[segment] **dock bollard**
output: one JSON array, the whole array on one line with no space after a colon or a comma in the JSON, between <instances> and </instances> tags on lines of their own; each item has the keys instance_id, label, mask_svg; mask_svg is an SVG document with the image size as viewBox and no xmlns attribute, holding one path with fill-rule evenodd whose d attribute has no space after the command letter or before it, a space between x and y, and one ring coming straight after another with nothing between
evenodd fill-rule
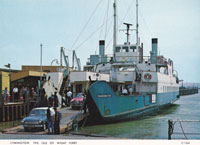
<instances>
[{"instance_id":1,"label":"dock bollard","mask_svg":"<svg viewBox=\"0 0 200 145\"><path fill-rule=\"evenodd\" d=\"M75 119L73 122L73 127L75 132L79 131L78 130L78 121Z\"/></svg>"},{"instance_id":2,"label":"dock bollard","mask_svg":"<svg viewBox=\"0 0 200 145\"><path fill-rule=\"evenodd\" d=\"M173 121L172 120L168 120L168 140L171 140L171 136L173 133Z\"/></svg>"}]
</instances>

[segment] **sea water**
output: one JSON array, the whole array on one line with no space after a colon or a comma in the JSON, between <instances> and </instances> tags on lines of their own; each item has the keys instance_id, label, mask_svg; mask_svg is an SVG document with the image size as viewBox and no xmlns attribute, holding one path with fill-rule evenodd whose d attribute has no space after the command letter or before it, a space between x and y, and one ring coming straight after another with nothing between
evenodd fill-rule
<instances>
[{"instance_id":1,"label":"sea water","mask_svg":"<svg viewBox=\"0 0 200 145\"><path fill-rule=\"evenodd\" d=\"M110 124L90 126L85 126L84 128L80 128L79 131L80 133L93 134L101 136L105 136L119 138L142 139L168 139L168 120L172 120L177 122L174 122L174 134L172 134L172 139L200 139L200 122L180 122L183 121L200 121L200 94L195 94L193 95L183 96L177 101L172 105L159 111L158 113L148 116L144 116L138 119L137 119L130 121Z\"/></svg>"}]
</instances>

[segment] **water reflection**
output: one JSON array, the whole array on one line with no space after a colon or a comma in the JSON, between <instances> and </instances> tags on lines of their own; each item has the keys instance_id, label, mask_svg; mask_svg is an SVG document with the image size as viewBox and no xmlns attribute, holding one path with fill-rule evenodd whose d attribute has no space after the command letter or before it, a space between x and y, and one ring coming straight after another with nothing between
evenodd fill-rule
<instances>
[{"instance_id":1,"label":"water reflection","mask_svg":"<svg viewBox=\"0 0 200 145\"><path fill-rule=\"evenodd\" d=\"M19 121L14 121L4 122L0 122L0 131L4 130L5 129L17 126L21 124L21 120L17 120Z\"/></svg>"}]
</instances>

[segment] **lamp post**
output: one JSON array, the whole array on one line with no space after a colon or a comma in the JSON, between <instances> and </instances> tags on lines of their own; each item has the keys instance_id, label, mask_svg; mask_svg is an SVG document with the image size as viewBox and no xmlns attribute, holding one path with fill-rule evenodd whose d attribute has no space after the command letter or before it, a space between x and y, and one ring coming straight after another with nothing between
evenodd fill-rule
<instances>
[{"instance_id":1,"label":"lamp post","mask_svg":"<svg viewBox=\"0 0 200 145\"><path fill-rule=\"evenodd\" d=\"M9 75L10 77L10 72L11 64L9 62L7 65L3 65L8 68L9 68Z\"/></svg>"},{"instance_id":2,"label":"lamp post","mask_svg":"<svg viewBox=\"0 0 200 145\"><path fill-rule=\"evenodd\" d=\"M8 68L9 68L9 76L8 74L9 78L9 89L10 92L8 93L12 94L10 93L11 91L11 87L10 86L11 86L10 82L11 82L10 78L11 80L10 68L11 68L11 64L9 62L7 65L3 65Z\"/></svg>"},{"instance_id":3,"label":"lamp post","mask_svg":"<svg viewBox=\"0 0 200 145\"><path fill-rule=\"evenodd\" d=\"M43 46L41 42L40 47L40 56L41 54L40 59L40 81L39 90L41 88L42 74L42 46Z\"/></svg>"},{"instance_id":4,"label":"lamp post","mask_svg":"<svg viewBox=\"0 0 200 145\"><path fill-rule=\"evenodd\" d=\"M58 59L54 59L53 61L52 59L51 66L51 73L53 70L52 66L53 62L57 62L55 63L59 64Z\"/></svg>"}]
</instances>

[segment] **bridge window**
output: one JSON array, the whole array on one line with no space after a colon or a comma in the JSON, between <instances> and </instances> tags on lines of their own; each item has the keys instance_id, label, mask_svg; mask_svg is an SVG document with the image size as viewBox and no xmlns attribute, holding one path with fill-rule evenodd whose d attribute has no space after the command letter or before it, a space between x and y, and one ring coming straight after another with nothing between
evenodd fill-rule
<instances>
[{"instance_id":1,"label":"bridge window","mask_svg":"<svg viewBox=\"0 0 200 145\"><path fill-rule=\"evenodd\" d=\"M121 47L116 47L115 53L116 52L120 52Z\"/></svg>"},{"instance_id":2,"label":"bridge window","mask_svg":"<svg viewBox=\"0 0 200 145\"><path fill-rule=\"evenodd\" d=\"M123 52L128 52L128 46L124 46L123 48Z\"/></svg>"},{"instance_id":3,"label":"bridge window","mask_svg":"<svg viewBox=\"0 0 200 145\"><path fill-rule=\"evenodd\" d=\"M133 53L134 52L136 48L136 46L131 46L130 49Z\"/></svg>"}]
</instances>

